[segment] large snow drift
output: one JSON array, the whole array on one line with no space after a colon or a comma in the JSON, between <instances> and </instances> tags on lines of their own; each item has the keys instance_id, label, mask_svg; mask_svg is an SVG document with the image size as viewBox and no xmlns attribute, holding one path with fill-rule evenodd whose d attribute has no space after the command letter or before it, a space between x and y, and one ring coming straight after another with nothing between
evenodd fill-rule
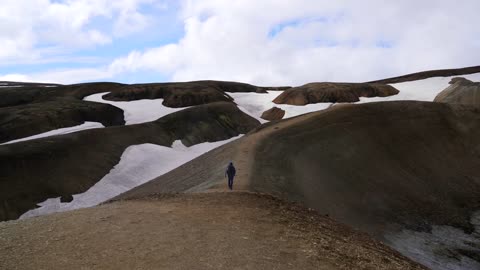
<instances>
[{"instance_id":1,"label":"large snow drift","mask_svg":"<svg viewBox=\"0 0 480 270\"><path fill-rule=\"evenodd\" d=\"M102 97L110 92L105 92L91 95L84 98L85 101L89 101L109 104L118 107L124 111L124 117L127 125L149 122L154 121L164 116L181 110L186 109L186 107L180 108L173 108L167 107L163 105L163 99L154 99L152 100L148 99L129 101L114 101L104 100Z\"/></svg>"},{"instance_id":2,"label":"large snow drift","mask_svg":"<svg viewBox=\"0 0 480 270\"><path fill-rule=\"evenodd\" d=\"M23 138L10 141L4 143L0 145L6 144L10 144L25 141L37 139L47 137L58 135L62 135L70 133L72 133L84 130L96 128L104 128L104 125L100 123L96 122L88 122L88 121L83 124L71 127L64 128L53 130L43 133Z\"/></svg>"},{"instance_id":3,"label":"large snow drift","mask_svg":"<svg viewBox=\"0 0 480 270\"><path fill-rule=\"evenodd\" d=\"M127 148L122 155L120 162L106 175L85 193L73 195L73 201L69 203L61 203L59 198L51 198L39 204L39 208L28 211L20 217L21 219L36 216L94 206L99 204L120 194L168 172L197 157L207 152L224 144L237 139L243 135L241 135L227 140L210 143L203 143L188 147L184 146L180 141L175 141L171 147L149 144L134 145Z\"/></svg>"}]
</instances>

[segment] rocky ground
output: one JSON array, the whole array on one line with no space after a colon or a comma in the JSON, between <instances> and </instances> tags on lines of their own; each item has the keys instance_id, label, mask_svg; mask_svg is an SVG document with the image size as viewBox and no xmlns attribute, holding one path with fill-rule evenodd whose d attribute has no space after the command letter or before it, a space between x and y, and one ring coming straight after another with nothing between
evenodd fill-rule
<instances>
[{"instance_id":1,"label":"rocky ground","mask_svg":"<svg viewBox=\"0 0 480 270\"><path fill-rule=\"evenodd\" d=\"M139 200L120 201L96 207L24 220L0 223L0 269L6 269L424 269L389 248L365 235L297 205L284 202L267 195L239 192L223 192L153 196Z\"/></svg>"}]
</instances>

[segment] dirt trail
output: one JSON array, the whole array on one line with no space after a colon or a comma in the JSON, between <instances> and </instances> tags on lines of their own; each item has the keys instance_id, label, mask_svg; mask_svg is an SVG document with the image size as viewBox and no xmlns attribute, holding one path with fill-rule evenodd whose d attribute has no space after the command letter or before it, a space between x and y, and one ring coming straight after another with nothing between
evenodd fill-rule
<instances>
[{"instance_id":1,"label":"dirt trail","mask_svg":"<svg viewBox=\"0 0 480 270\"><path fill-rule=\"evenodd\" d=\"M223 193L184 194L114 202L97 207L23 220L0 223L0 269L423 269L396 252L364 235L297 205L286 203L269 196L239 192Z\"/></svg>"},{"instance_id":2,"label":"dirt trail","mask_svg":"<svg viewBox=\"0 0 480 270\"><path fill-rule=\"evenodd\" d=\"M242 142L238 146L232 160L237 169L237 174L234 181L234 189L244 191L251 190L251 177L255 177L251 174L254 163L254 158L256 147L260 144L262 140L269 137L274 132L300 122L317 114L312 113L310 114L306 114L293 118L277 122L272 122L267 126L262 128L257 132L252 133L243 138ZM218 181L219 182L210 189L217 191L227 191L228 189L225 180L224 182ZM209 190L204 191L208 192Z\"/></svg>"}]
</instances>

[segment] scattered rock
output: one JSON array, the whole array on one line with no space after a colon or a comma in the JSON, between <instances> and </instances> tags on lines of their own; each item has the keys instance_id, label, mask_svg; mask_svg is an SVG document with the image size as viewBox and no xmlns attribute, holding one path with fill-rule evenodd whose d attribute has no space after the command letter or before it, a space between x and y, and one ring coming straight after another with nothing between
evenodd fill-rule
<instances>
[{"instance_id":1,"label":"scattered rock","mask_svg":"<svg viewBox=\"0 0 480 270\"><path fill-rule=\"evenodd\" d=\"M282 109L275 107L272 108L264 112L263 113L261 117L263 119L270 121L280 120L284 117L285 113L286 112Z\"/></svg>"},{"instance_id":2,"label":"scattered rock","mask_svg":"<svg viewBox=\"0 0 480 270\"><path fill-rule=\"evenodd\" d=\"M62 203L66 203L74 201L73 200L73 195L69 194L61 196L60 200Z\"/></svg>"}]
</instances>

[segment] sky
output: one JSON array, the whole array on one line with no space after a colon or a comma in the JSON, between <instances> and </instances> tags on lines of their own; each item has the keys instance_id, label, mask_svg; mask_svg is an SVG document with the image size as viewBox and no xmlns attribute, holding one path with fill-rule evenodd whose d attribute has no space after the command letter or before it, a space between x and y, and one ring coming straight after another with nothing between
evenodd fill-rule
<instances>
[{"instance_id":1,"label":"sky","mask_svg":"<svg viewBox=\"0 0 480 270\"><path fill-rule=\"evenodd\" d=\"M50 82L66 84L95 81L112 81L126 83L137 83L202 80L207 79L237 81L261 85L277 86L282 85L295 86L310 82L327 81L362 82L426 70L480 65L480 1L476 0L414 0L390 1L376 0L177 0L0 0L0 80Z\"/></svg>"}]
</instances>

